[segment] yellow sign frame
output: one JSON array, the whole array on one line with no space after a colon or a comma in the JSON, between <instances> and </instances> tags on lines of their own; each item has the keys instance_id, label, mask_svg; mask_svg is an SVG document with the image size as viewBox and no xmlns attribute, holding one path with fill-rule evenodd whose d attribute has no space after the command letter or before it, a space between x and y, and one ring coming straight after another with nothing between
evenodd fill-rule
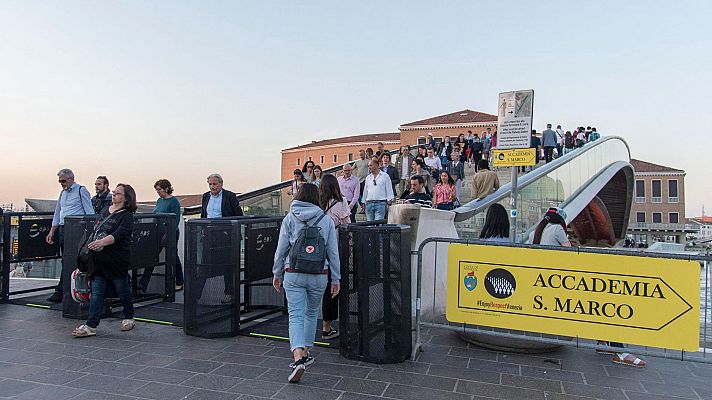
<instances>
[{"instance_id":1,"label":"yellow sign frame","mask_svg":"<svg viewBox=\"0 0 712 400\"><path fill-rule=\"evenodd\" d=\"M536 148L526 148L522 149L501 150L495 149L493 151L493 167L499 167L524 166L532 166L536 164Z\"/></svg>"},{"instance_id":2,"label":"yellow sign frame","mask_svg":"<svg viewBox=\"0 0 712 400\"><path fill-rule=\"evenodd\" d=\"M448 250L448 276L446 316L448 321L501 328L619 342L679 350L694 351L699 350L700 283L698 262L635 256L493 246L457 244L450 244Z\"/></svg>"}]
</instances>

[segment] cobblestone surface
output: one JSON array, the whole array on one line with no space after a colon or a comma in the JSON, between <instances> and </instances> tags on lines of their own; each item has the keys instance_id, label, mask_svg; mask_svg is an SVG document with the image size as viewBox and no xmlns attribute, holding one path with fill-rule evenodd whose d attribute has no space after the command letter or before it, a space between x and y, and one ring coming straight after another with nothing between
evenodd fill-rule
<instances>
[{"instance_id":1,"label":"cobblestone surface","mask_svg":"<svg viewBox=\"0 0 712 400\"><path fill-rule=\"evenodd\" d=\"M424 350L417 361L391 365L378 365L347 360L331 349L314 348L315 361L299 384L287 384L290 354L286 343L247 337L211 340L186 336L180 328L138 323L133 331L121 333L117 319L103 320L96 337L76 339L69 332L80 322L62 318L59 312L3 303L0 307L0 398L41 400L86 399L307 399L311 400L404 399L544 399L712 399L709 380L712 375L712 365L650 357L647 369L636 369L614 365L608 356L598 355L592 351L569 347L550 354L534 356L505 354L476 348L463 342L452 332L427 330Z\"/></svg>"}]
</instances>

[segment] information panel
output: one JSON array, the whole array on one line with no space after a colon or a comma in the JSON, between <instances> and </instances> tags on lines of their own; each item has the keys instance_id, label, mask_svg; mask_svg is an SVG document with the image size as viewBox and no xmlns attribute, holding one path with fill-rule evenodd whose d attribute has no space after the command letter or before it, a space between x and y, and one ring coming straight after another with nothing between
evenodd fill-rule
<instances>
[{"instance_id":1,"label":"information panel","mask_svg":"<svg viewBox=\"0 0 712 400\"><path fill-rule=\"evenodd\" d=\"M530 147L533 116L533 104L534 90L522 90L518 91L507 92L499 94L498 110L498 123L496 149L524 149Z\"/></svg>"},{"instance_id":2,"label":"information panel","mask_svg":"<svg viewBox=\"0 0 712 400\"><path fill-rule=\"evenodd\" d=\"M47 244L46 239L51 227L52 219L24 219L20 220L18 230L18 244L17 249L13 251L17 256L17 260L30 260L36 258L51 257L55 257L59 255L59 244L57 240L53 245Z\"/></svg>"},{"instance_id":3,"label":"information panel","mask_svg":"<svg viewBox=\"0 0 712 400\"><path fill-rule=\"evenodd\" d=\"M699 347L700 287L698 262L644 257L476 245L450 244L449 259L446 316L448 321L550 334L619 342L679 350L697 351Z\"/></svg>"}]
</instances>

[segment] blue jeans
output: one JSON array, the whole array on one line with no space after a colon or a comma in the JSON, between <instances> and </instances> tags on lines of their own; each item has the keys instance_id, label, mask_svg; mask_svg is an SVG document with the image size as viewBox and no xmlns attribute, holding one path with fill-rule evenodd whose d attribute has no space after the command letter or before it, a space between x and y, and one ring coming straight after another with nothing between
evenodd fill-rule
<instances>
[{"instance_id":1,"label":"blue jeans","mask_svg":"<svg viewBox=\"0 0 712 400\"><path fill-rule=\"evenodd\" d=\"M365 212L366 212L367 221L380 220L385 218L387 202L386 200L372 200L366 202Z\"/></svg>"},{"instance_id":2,"label":"blue jeans","mask_svg":"<svg viewBox=\"0 0 712 400\"><path fill-rule=\"evenodd\" d=\"M283 286L286 294L288 304L290 349L293 351L298 348L305 348L312 347L315 338L316 328L319 311L321 307L321 303L327 284L328 274L307 274L291 272L286 272L284 276Z\"/></svg>"},{"instance_id":3,"label":"blue jeans","mask_svg":"<svg viewBox=\"0 0 712 400\"><path fill-rule=\"evenodd\" d=\"M125 319L132 319L134 316L134 312L132 300L132 294L129 285L128 277L116 279L109 279L103 276L94 276L91 282L91 291L89 309L89 315L86 324L92 328L96 328L99 324L103 310L104 300L108 284L112 283L122 303L124 316Z\"/></svg>"}]
</instances>

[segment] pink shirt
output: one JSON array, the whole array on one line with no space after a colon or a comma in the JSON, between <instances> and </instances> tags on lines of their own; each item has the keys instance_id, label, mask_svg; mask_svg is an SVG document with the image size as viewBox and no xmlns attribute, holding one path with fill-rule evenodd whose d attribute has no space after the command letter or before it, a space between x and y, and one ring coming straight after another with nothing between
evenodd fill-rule
<instances>
[{"instance_id":1,"label":"pink shirt","mask_svg":"<svg viewBox=\"0 0 712 400\"><path fill-rule=\"evenodd\" d=\"M435 204L448 203L452 202L452 195L455 190L455 186L445 185L439 182L435 187Z\"/></svg>"}]
</instances>

